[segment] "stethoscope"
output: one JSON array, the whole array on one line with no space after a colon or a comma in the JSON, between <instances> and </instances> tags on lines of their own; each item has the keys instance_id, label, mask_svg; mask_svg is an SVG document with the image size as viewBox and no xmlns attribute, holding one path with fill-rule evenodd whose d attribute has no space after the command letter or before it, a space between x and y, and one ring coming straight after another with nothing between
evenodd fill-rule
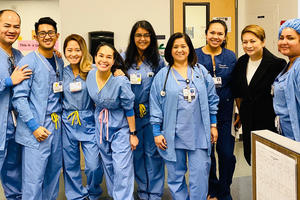
<instances>
[{"instance_id":1,"label":"stethoscope","mask_svg":"<svg viewBox=\"0 0 300 200\"><path fill-rule=\"evenodd\" d=\"M166 85L168 78L171 67L171 65L168 69L164 83L163 89L161 90L160 94L163 98L166 94Z\"/></svg>"},{"instance_id":2,"label":"stethoscope","mask_svg":"<svg viewBox=\"0 0 300 200\"><path fill-rule=\"evenodd\" d=\"M160 94L163 98L166 94L166 86L168 78L170 71L171 67L171 65L168 69L164 83L163 89L160 91ZM196 66L199 67L199 65L200 64L196 63Z\"/></svg>"}]
</instances>

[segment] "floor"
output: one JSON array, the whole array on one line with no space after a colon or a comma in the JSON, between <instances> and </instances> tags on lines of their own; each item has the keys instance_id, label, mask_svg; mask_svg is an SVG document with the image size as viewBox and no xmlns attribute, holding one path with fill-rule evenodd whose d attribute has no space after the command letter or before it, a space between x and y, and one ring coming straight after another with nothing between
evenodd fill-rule
<instances>
[{"instance_id":1,"label":"floor","mask_svg":"<svg viewBox=\"0 0 300 200\"><path fill-rule=\"evenodd\" d=\"M251 167L249 167L245 160L243 155L243 151L242 142L238 141L235 146L235 153L237 161L233 182L231 187L231 191L233 199L234 200L251 200L252 198L252 180L251 176L252 174ZM64 195L64 189L62 177L61 176L60 183L60 190L58 198L58 200L64 200L66 199ZM104 181L103 181L102 185L101 185L104 190L104 192L102 196L99 200L108 200L110 199L107 193ZM165 185L165 191L162 199L165 200L169 200L171 199L170 194L167 187L167 182ZM3 194L3 191L1 186L0 189L0 200L4 200L5 198ZM83 182L85 183L86 181L85 176L83 176Z\"/></svg>"}]
</instances>

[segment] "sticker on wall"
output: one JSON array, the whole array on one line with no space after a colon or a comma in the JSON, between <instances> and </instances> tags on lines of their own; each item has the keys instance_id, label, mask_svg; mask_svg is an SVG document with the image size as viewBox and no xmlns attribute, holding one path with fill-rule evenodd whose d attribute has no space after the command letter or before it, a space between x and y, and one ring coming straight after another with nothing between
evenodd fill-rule
<instances>
[{"instance_id":1,"label":"sticker on wall","mask_svg":"<svg viewBox=\"0 0 300 200\"><path fill-rule=\"evenodd\" d=\"M231 32L231 17L213 17L213 20L221 20L225 22L227 26L228 30L228 32Z\"/></svg>"},{"instance_id":2,"label":"sticker on wall","mask_svg":"<svg viewBox=\"0 0 300 200\"><path fill-rule=\"evenodd\" d=\"M194 27L186 27L186 31L185 31L188 36L192 39L194 39Z\"/></svg>"},{"instance_id":3,"label":"sticker on wall","mask_svg":"<svg viewBox=\"0 0 300 200\"><path fill-rule=\"evenodd\" d=\"M39 46L37 41L35 40L22 40L18 41L18 49L21 51L32 51L37 49L38 47ZM59 47L58 42L59 41L57 41L54 47L54 48L58 50Z\"/></svg>"}]
</instances>

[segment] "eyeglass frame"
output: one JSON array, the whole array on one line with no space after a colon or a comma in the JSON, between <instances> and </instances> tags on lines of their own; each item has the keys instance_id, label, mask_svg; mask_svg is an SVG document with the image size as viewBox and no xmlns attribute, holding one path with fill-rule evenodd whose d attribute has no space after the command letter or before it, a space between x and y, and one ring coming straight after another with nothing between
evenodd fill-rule
<instances>
[{"instance_id":1,"label":"eyeglass frame","mask_svg":"<svg viewBox=\"0 0 300 200\"><path fill-rule=\"evenodd\" d=\"M146 38L150 38L151 37L151 33L147 33L141 34L142 33L137 33L133 35L137 38L142 38L142 37Z\"/></svg>"},{"instance_id":2,"label":"eyeglass frame","mask_svg":"<svg viewBox=\"0 0 300 200\"><path fill-rule=\"evenodd\" d=\"M37 36L40 38L45 38L47 35L52 38L56 36L57 33L58 32L54 31L51 30L47 32L43 31L37 33ZM46 35L43 36L39 35L42 34L41 33Z\"/></svg>"}]
</instances>

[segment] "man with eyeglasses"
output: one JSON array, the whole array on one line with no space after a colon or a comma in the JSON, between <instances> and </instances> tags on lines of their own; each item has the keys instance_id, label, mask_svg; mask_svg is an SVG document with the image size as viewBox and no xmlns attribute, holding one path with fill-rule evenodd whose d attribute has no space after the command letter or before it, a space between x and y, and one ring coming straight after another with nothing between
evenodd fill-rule
<instances>
[{"instance_id":1,"label":"man with eyeglasses","mask_svg":"<svg viewBox=\"0 0 300 200\"><path fill-rule=\"evenodd\" d=\"M20 145L15 142L16 113L12 106L12 88L24 80L29 78L32 73L30 69L26 69L27 65L20 67L15 67L17 62L23 57L22 53L18 50L12 47L13 43L16 41L20 34L20 28L21 20L19 15L14 10L0 10L0 112L1 110L0 119L0 165L2 186L5 193L6 199L21 199L22 195L21 190L22 186L21 161L22 150Z\"/></svg>"},{"instance_id":2,"label":"man with eyeglasses","mask_svg":"<svg viewBox=\"0 0 300 200\"><path fill-rule=\"evenodd\" d=\"M22 180L22 191L23 189L22 199L27 200L48 200L57 199L59 188L59 178L62 165L61 123L61 114L62 110L61 99L63 89L62 86L62 72L64 64L61 58L57 57L54 52L54 47L59 35L57 32L57 26L55 21L49 17L45 17L40 19L35 25L35 38L39 45L38 49L30 53L21 59L19 65L28 64L28 68L32 70L33 74L30 78L24 81L14 88L13 103L19 113L17 120L18 125L16 131L16 142L20 143L23 147L22 168L23 177Z\"/></svg>"}]
</instances>

